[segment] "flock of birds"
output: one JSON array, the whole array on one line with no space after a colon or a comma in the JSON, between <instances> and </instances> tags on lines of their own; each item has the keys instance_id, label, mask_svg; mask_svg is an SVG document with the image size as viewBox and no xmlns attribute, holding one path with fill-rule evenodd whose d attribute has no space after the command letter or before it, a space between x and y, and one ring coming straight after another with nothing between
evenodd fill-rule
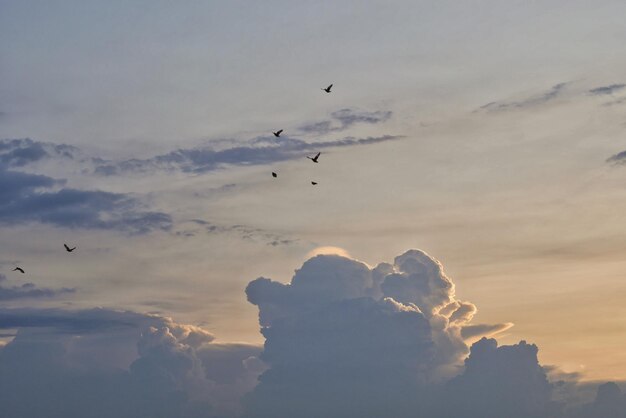
<instances>
[{"instance_id":1,"label":"flock of birds","mask_svg":"<svg viewBox=\"0 0 626 418\"><path fill-rule=\"evenodd\" d=\"M306 157L314 163L318 163L318 160L322 152L318 152L315 156L311 157L310 155ZM77 249L77 246L71 247L64 243L64 247L66 252L70 253ZM19 273L25 274L25 270L20 266L16 266L12 271L21 272ZM331 90L334 84L331 84L327 87L321 89L327 93L331 93ZM284 129L281 129L275 132L272 132L275 137L279 138ZM278 176L277 172L272 172L272 177L277 178ZM313 186L319 184L315 181L310 181Z\"/></svg>"},{"instance_id":2,"label":"flock of birds","mask_svg":"<svg viewBox=\"0 0 626 418\"><path fill-rule=\"evenodd\" d=\"M319 162L318 160L322 152L318 152L314 157L307 156L307 158L311 160L314 164ZM327 87L321 89L327 93L331 93L331 90L333 86L333 84L331 84ZM283 128L275 132L272 132L275 137L279 138L282 132L283 132ZM277 178L278 176L279 175L275 172L271 172L273 178ZM311 181L311 185L316 185L319 184L315 181Z\"/></svg>"}]
</instances>

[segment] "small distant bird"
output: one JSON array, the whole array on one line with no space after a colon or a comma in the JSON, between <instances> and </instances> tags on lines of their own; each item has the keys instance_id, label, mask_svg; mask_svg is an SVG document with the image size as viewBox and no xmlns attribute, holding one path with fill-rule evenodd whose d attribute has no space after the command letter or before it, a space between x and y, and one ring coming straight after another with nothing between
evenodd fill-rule
<instances>
[{"instance_id":1,"label":"small distant bird","mask_svg":"<svg viewBox=\"0 0 626 418\"><path fill-rule=\"evenodd\" d=\"M326 88L322 88L322 90L323 90L327 93L331 93L331 89L333 86L333 84L330 85Z\"/></svg>"},{"instance_id":2,"label":"small distant bird","mask_svg":"<svg viewBox=\"0 0 626 418\"><path fill-rule=\"evenodd\" d=\"M66 245L65 243L64 246L67 252L72 252L77 248L76 246L72 248L68 247L67 243Z\"/></svg>"},{"instance_id":3,"label":"small distant bird","mask_svg":"<svg viewBox=\"0 0 626 418\"><path fill-rule=\"evenodd\" d=\"M18 271L22 273L23 274L26 272L21 268L20 267L16 267L11 271Z\"/></svg>"},{"instance_id":4,"label":"small distant bird","mask_svg":"<svg viewBox=\"0 0 626 418\"><path fill-rule=\"evenodd\" d=\"M311 181L312 186L313 185L317 185L318 183L314 181Z\"/></svg>"},{"instance_id":5,"label":"small distant bird","mask_svg":"<svg viewBox=\"0 0 626 418\"><path fill-rule=\"evenodd\" d=\"M311 157L307 156L307 158L311 160L315 163L318 163L318 159L321 153L322 152L318 152L316 156L315 154L315 157Z\"/></svg>"},{"instance_id":6,"label":"small distant bird","mask_svg":"<svg viewBox=\"0 0 626 418\"><path fill-rule=\"evenodd\" d=\"M280 137L280 135L283 131L283 129L281 129L275 132L273 132L274 136L276 137Z\"/></svg>"},{"instance_id":7,"label":"small distant bird","mask_svg":"<svg viewBox=\"0 0 626 418\"><path fill-rule=\"evenodd\" d=\"M276 178L277 177L277 173L273 172L271 173L272 175L272 177Z\"/></svg>"}]
</instances>

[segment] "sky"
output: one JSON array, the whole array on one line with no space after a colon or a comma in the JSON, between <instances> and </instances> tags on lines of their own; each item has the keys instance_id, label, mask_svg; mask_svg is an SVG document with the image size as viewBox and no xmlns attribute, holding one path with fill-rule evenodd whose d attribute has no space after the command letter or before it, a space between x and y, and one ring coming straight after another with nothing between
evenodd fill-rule
<instances>
[{"instance_id":1,"label":"sky","mask_svg":"<svg viewBox=\"0 0 626 418\"><path fill-rule=\"evenodd\" d=\"M618 387L626 382L625 272L626 228L626 98L625 3L620 1L332 1L186 1L0 1L0 347L0 387L23 387L25 392L4 411L30 418L50 409L54 395L27 406L32 381L75 381L77 375L90 384L61 386L56 396L69 400L57 415L85 417L87 405L112 405L102 392L120 401L116 416L286 416L304 410L347 417L345 399L368 399L359 415L390 402L398 414L419 410L433 417L452 413L437 402L484 416L510 413L472 388L496 391L524 375L529 390L510 390L525 417L555 416L557 405L573 417L592 416L626 402ZM376 367L397 344L403 348L388 365L389 371L415 367L414 375L391 374ZM363 370L372 385L354 385L355 369ZM334 338L336 329L355 329L352 341ZM277 390L288 392L294 402L281 405ZM324 385L324 376L337 373L336 386ZM433 395L417 400L407 387ZM363 352L345 365L346 352ZM168 410L153 399L173 399ZM318 165L305 158L321 152ZM69 402L80 391L85 402ZM66 254L62 243L79 248ZM527 410L523 405L542 405L541 410ZM505 371L494 377L494 364ZM333 83L330 95L321 90Z\"/></svg>"}]
</instances>

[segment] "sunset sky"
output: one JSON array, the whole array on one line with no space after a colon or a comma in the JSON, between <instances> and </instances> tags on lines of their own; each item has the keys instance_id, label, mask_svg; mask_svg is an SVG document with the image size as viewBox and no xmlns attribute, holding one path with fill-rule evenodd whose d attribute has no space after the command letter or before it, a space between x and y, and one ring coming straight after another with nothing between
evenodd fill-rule
<instances>
[{"instance_id":1,"label":"sunset sky","mask_svg":"<svg viewBox=\"0 0 626 418\"><path fill-rule=\"evenodd\" d=\"M491 329L465 342L468 346L482 336L495 337L500 345L537 344L539 363L552 375L566 376L577 384L626 381L626 37L625 1L316 1L30 1L0 0L0 347L0 360L22 332L64 333L59 327L19 316L67 318L87 312L105 316L131 315L139 326L168 327L180 344L196 344L181 338L197 331L209 346L236 347L256 362L265 337L259 331L259 313L301 315L293 305L311 296L293 284L284 289L295 298L283 307L264 293L257 304L245 287L260 276L287 284L308 259L319 254L334 254L360 261L371 269L415 248L438 260L456 289L444 301L469 302L478 309L470 323ZM360 264L334 270L336 257L318 257L311 274L336 278ZM117 341L108 362L125 369L138 354ZM418 302L400 300L381 284L385 302L431 317ZM215 416L240 414L239 397L225 389L228 400ZM96 344L81 348L80 361L98 359ZM242 392L251 391L264 364ZM270 402L256 389L253 402ZM412 274L397 261L394 272ZM305 158L321 151L318 165ZM67 254L62 243L79 248ZM332 94L320 90L333 82ZM283 128L280 139L271 133ZM27 274L11 271L17 265Z\"/></svg>"}]
</instances>

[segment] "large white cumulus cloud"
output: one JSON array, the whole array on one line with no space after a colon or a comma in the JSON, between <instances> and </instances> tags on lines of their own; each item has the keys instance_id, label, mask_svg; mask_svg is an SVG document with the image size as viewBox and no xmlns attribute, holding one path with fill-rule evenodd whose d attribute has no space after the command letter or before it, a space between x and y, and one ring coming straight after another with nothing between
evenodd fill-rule
<instances>
[{"instance_id":1,"label":"large white cumulus cloud","mask_svg":"<svg viewBox=\"0 0 626 418\"><path fill-rule=\"evenodd\" d=\"M266 340L265 349L261 357L271 368L261 376L259 387L248 397L247 414L254 417L287 416L376 416L411 413L420 410L432 410L432 403L440 382L460 373L463 359L469 351L462 333L476 312L474 304L456 299L454 284L445 274L440 263L422 251L410 250L396 258L393 264L382 263L374 268L355 260L335 255L319 255L309 260L297 271L288 285L263 278L251 282L246 289L248 300L259 307L259 321ZM486 332L503 329L505 325L483 326ZM474 328L473 338L481 335Z\"/></svg>"},{"instance_id":2,"label":"large white cumulus cloud","mask_svg":"<svg viewBox=\"0 0 626 418\"><path fill-rule=\"evenodd\" d=\"M508 328L511 324L471 324L477 309L472 303L457 298L454 284L438 261L422 251L410 250L397 257L392 264L382 263L372 268L361 262L337 255L319 255L306 261L287 284L261 278L251 281L246 290L248 300L258 306L261 331L266 340L264 350L260 357L269 367L259 378L259 384L245 399L245 418L329 417L333 418L405 416L436 418L540 418L613 417L626 418L625 399L615 384L601 387L596 401L582 406L574 406L554 400L555 384L548 380L546 370L538 363L538 347L523 341L515 345L498 347L497 341L486 337Z\"/></svg>"}]
</instances>

